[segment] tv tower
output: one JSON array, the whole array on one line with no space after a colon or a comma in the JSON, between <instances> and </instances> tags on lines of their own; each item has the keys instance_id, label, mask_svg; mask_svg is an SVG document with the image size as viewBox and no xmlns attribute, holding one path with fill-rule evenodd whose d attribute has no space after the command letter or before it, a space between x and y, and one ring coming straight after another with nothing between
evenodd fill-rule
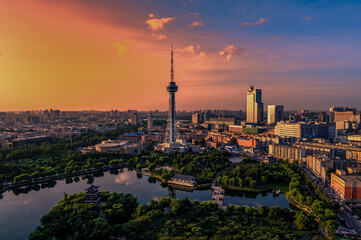
<instances>
[{"instance_id":1,"label":"tv tower","mask_svg":"<svg viewBox=\"0 0 361 240\"><path fill-rule=\"evenodd\" d=\"M169 91L169 108L168 117L167 132L166 136L165 141L171 144L175 142L175 93L177 92L178 88L178 87L174 81L173 57L173 45L171 48L171 67L170 74L171 80L167 86L166 89L168 93Z\"/></svg>"}]
</instances>

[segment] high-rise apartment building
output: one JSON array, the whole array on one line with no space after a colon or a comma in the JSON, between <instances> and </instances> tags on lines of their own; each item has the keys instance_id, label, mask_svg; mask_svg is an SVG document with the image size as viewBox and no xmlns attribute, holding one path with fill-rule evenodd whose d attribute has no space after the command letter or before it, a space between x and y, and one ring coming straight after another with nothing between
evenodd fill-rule
<instances>
[{"instance_id":1,"label":"high-rise apartment building","mask_svg":"<svg viewBox=\"0 0 361 240\"><path fill-rule=\"evenodd\" d=\"M254 89L253 85L252 84L247 92L247 122L252 123L258 123L263 121L263 111L262 94L262 90L260 89Z\"/></svg>"},{"instance_id":2,"label":"high-rise apartment building","mask_svg":"<svg viewBox=\"0 0 361 240\"><path fill-rule=\"evenodd\" d=\"M140 120L138 112L135 110L131 110L130 114L130 118L131 124L135 125L141 122L140 121Z\"/></svg>"},{"instance_id":3,"label":"high-rise apartment building","mask_svg":"<svg viewBox=\"0 0 361 240\"><path fill-rule=\"evenodd\" d=\"M200 114L199 113L196 113L192 114L192 123L195 124L199 124L200 122Z\"/></svg>"},{"instance_id":4,"label":"high-rise apartment building","mask_svg":"<svg viewBox=\"0 0 361 240\"><path fill-rule=\"evenodd\" d=\"M147 118L147 128L148 130L152 130L153 128L153 117L152 113L150 113Z\"/></svg>"},{"instance_id":5,"label":"high-rise apartment building","mask_svg":"<svg viewBox=\"0 0 361 240\"><path fill-rule=\"evenodd\" d=\"M284 108L283 105L268 105L268 118L267 120L268 124L276 124L276 123L281 121L282 120L283 112Z\"/></svg>"}]
</instances>

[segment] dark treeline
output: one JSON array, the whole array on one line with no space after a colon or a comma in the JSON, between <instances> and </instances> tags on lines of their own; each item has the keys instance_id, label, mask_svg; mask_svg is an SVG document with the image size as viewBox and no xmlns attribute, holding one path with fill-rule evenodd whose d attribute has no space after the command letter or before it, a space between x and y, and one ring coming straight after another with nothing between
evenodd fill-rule
<instances>
[{"instance_id":1,"label":"dark treeline","mask_svg":"<svg viewBox=\"0 0 361 240\"><path fill-rule=\"evenodd\" d=\"M184 154L178 153L167 155L160 153L155 153L149 156L145 156L142 158L146 159L146 163L149 171L156 174L160 176L166 180L174 174L174 172L178 172L182 174L191 175L197 177L197 183L210 183L219 171L231 165L228 159L228 155L226 152L222 152L214 149L204 153L190 153ZM176 170L171 172L164 170L155 170L161 166L166 166L164 165L172 167Z\"/></svg>"},{"instance_id":2,"label":"dark treeline","mask_svg":"<svg viewBox=\"0 0 361 240\"><path fill-rule=\"evenodd\" d=\"M329 198L325 195L321 191L308 177L303 174L297 174L293 176L289 185L289 195L302 206L306 206L307 211L299 211L296 217L299 226L301 230L308 230L313 229L319 225L325 228L327 233L330 238L334 238L333 237L338 226L336 212L339 206L338 203L329 200ZM317 197L315 199L312 195L311 192ZM317 218L318 224L316 221Z\"/></svg>"},{"instance_id":3,"label":"dark treeline","mask_svg":"<svg viewBox=\"0 0 361 240\"><path fill-rule=\"evenodd\" d=\"M257 186L262 186L266 185L270 183L283 183L288 184L295 173L299 171L299 169L296 162L291 164L286 161L281 161L277 164L268 165L263 162L254 161L244 157L244 161L231 168L222 173L222 175L217 178L217 181L223 185L228 186L243 188L254 188Z\"/></svg>"},{"instance_id":4,"label":"dark treeline","mask_svg":"<svg viewBox=\"0 0 361 240\"><path fill-rule=\"evenodd\" d=\"M113 139L126 132L138 131L136 126L127 126L111 131L100 133L89 131L80 136L73 136L73 143L71 146L69 140L60 140L53 144L46 143L38 147L33 145L28 145L24 147L9 149L0 149L0 182L11 181L18 181L35 179L41 177L52 176L56 174L60 174L66 172L72 172L83 169L100 167L114 159L125 158L130 157L122 154L108 154L96 153L82 154L76 151L77 148L96 144L103 140L109 139Z\"/></svg>"},{"instance_id":5,"label":"dark treeline","mask_svg":"<svg viewBox=\"0 0 361 240\"><path fill-rule=\"evenodd\" d=\"M137 240L148 239L255 239L311 239L309 238L320 239L317 232L297 230L295 212L286 208L268 207L251 208L247 206L228 206L225 211L218 208L218 205L210 202L191 201L187 199L180 199L162 198L158 201L153 200L147 205L137 206L136 198L129 194L101 192L104 204L100 206L93 204L84 204L84 193L66 196L41 219L41 224L30 236L30 240L71 239L78 240L107 239L111 236Z\"/></svg>"}]
</instances>

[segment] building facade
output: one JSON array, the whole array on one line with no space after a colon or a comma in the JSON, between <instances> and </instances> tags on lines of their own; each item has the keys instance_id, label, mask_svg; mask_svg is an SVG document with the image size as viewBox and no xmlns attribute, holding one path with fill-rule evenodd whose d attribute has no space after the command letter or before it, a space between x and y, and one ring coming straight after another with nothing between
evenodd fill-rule
<instances>
[{"instance_id":1,"label":"building facade","mask_svg":"<svg viewBox=\"0 0 361 240\"><path fill-rule=\"evenodd\" d=\"M336 170L336 172L331 174L331 187L337 194L340 198L345 200L349 202L360 202L361 200L361 176L351 175L346 175L346 172L341 170Z\"/></svg>"},{"instance_id":2,"label":"building facade","mask_svg":"<svg viewBox=\"0 0 361 240\"><path fill-rule=\"evenodd\" d=\"M334 164L333 160L329 159L330 158L324 156L308 155L307 158L307 166L314 174L320 178L321 178L324 183L327 181L327 169L329 168L333 168L334 166Z\"/></svg>"},{"instance_id":3,"label":"building facade","mask_svg":"<svg viewBox=\"0 0 361 240\"><path fill-rule=\"evenodd\" d=\"M283 112L284 108L283 105L268 105L268 109L267 116L268 116L267 121L268 124L276 124L276 123L281 121L283 116Z\"/></svg>"},{"instance_id":4,"label":"building facade","mask_svg":"<svg viewBox=\"0 0 361 240\"><path fill-rule=\"evenodd\" d=\"M263 121L263 111L262 94L262 90L260 89L254 89L253 85L252 84L247 92L247 122L252 123L258 123Z\"/></svg>"},{"instance_id":5,"label":"building facade","mask_svg":"<svg viewBox=\"0 0 361 240\"><path fill-rule=\"evenodd\" d=\"M275 134L282 137L308 138L331 138L335 137L335 125L330 123L311 123L299 122L295 123L291 122L278 122L275 128Z\"/></svg>"},{"instance_id":6,"label":"building facade","mask_svg":"<svg viewBox=\"0 0 361 240\"><path fill-rule=\"evenodd\" d=\"M269 155L279 158L286 159L290 161L295 161L293 160L299 161L303 161L303 160L306 156L306 150L303 148L294 146L286 145L269 145Z\"/></svg>"}]
</instances>

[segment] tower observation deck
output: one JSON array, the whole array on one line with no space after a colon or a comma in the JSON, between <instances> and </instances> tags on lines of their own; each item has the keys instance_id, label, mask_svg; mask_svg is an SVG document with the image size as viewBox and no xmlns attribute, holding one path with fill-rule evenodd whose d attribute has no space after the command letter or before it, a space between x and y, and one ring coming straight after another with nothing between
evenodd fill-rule
<instances>
[{"instance_id":1,"label":"tower observation deck","mask_svg":"<svg viewBox=\"0 0 361 240\"><path fill-rule=\"evenodd\" d=\"M165 141L171 144L175 142L175 136L176 132L175 127L175 94L178 90L178 87L174 81L173 57L173 46L171 49L171 71L170 69L171 76L171 80L167 86L166 89L168 93L169 91L169 110L168 115L167 132L166 136Z\"/></svg>"}]
</instances>

